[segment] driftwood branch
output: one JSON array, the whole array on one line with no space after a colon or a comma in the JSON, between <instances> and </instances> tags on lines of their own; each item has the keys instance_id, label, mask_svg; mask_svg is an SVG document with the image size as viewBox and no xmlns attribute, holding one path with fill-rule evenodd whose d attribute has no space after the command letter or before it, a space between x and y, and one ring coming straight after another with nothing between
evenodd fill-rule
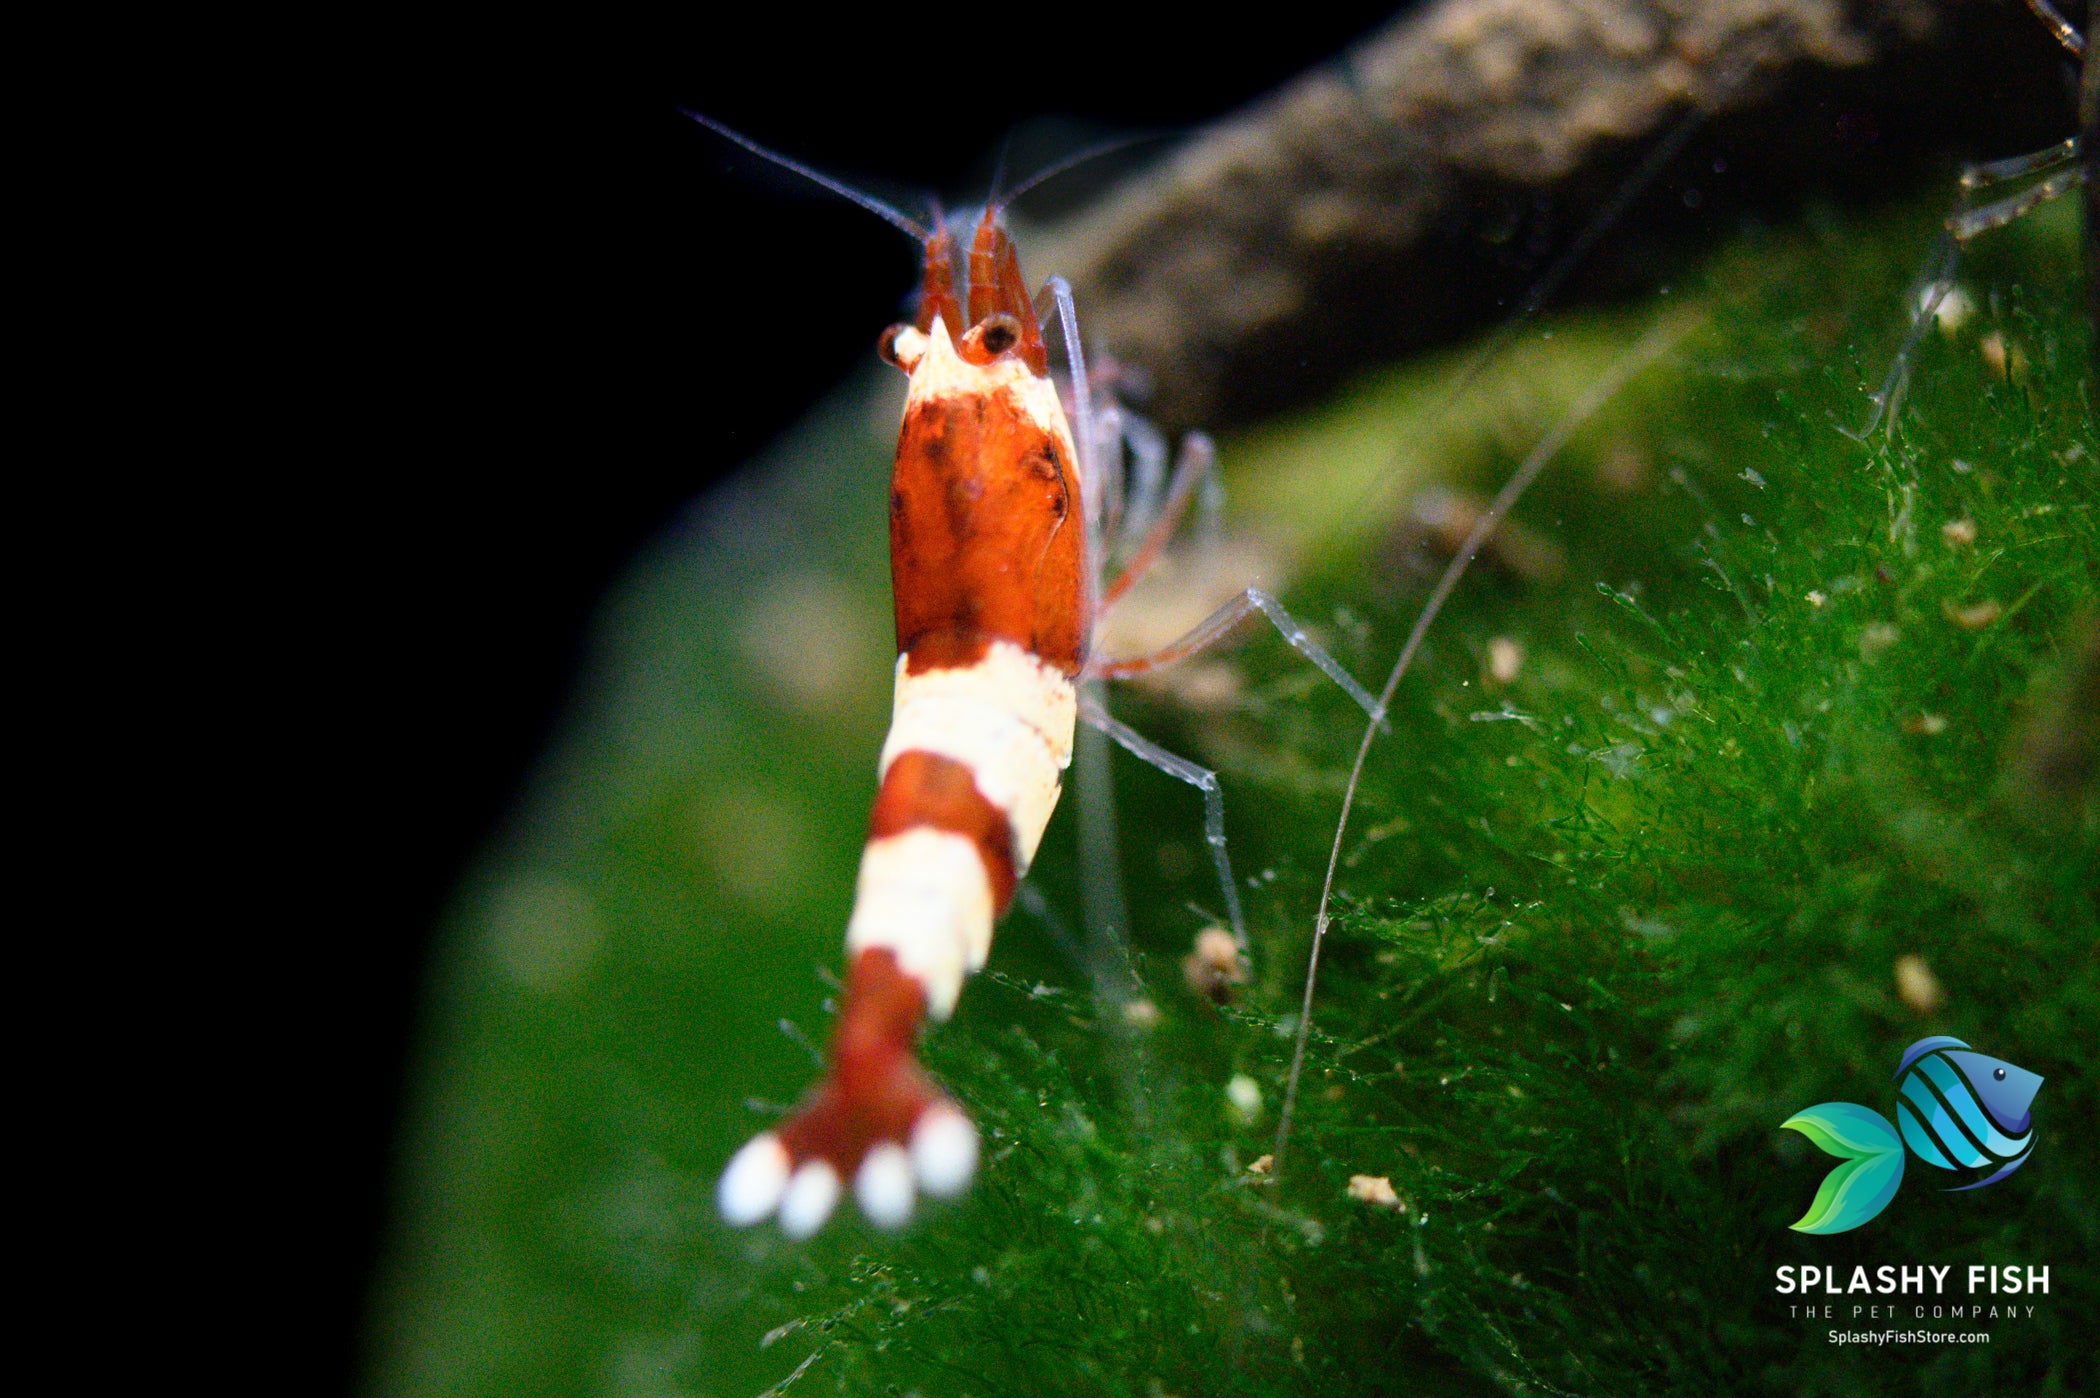
<instances>
[{"instance_id":1,"label":"driftwood branch","mask_svg":"<svg viewBox=\"0 0 2100 1398\"><path fill-rule=\"evenodd\" d=\"M2013 0L1443 0L1406 16L1340 59L1195 137L1157 170L1058 232L1054 260L1078 286L1090 337L1154 378L1153 413L1170 426L1231 423L1276 407L1363 364L1448 340L1508 314L1616 200L1634 207L1592 258L1576 289L1593 296L1648 284L1683 248L1731 229L1744 214L1811 196L1853 201L1931 178L1918 165L1953 142L2000 153L2068 134L2070 104L2057 43ZM1637 172L1655 177L1641 202L1627 196Z\"/></svg>"}]
</instances>

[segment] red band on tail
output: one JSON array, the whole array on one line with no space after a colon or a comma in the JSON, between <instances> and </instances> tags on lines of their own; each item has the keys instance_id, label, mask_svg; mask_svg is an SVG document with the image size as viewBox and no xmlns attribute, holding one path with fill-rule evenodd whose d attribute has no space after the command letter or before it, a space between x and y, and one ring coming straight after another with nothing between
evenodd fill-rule
<instances>
[{"instance_id":1,"label":"red band on tail","mask_svg":"<svg viewBox=\"0 0 2100 1398\"><path fill-rule=\"evenodd\" d=\"M897 755L884 776L870 817L870 842L916 827L929 827L969 838L980 854L992 892L994 917L1002 915L1011 901L1017 878L1013 831L1007 815L983 796L968 765L931 752L908 750Z\"/></svg>"},{"instance_id":2,"label":"red band on tail","mask_svg":"<svg viewBox=\"0 0 2100 1398\"><path fill-rule=\"evenodd\" d=\"M844 1003L833 1032L829 1076L803 1108L779 1129L781 1140L795 1164L815 1156L828 1161L848 1179L873 1145L882 1140L906 1142L920 1114L940 1097L917 1068L912 1049L925 1009L925 995L917 980L899 968L892 952L881 947L863 950L850 965Z\"/></svg>"},{"instance_id":3,"label":"red band on tail","mask_svg":"<svg viewBox=\"0 0 2100 1398\"><path fill-rule=\"evenodd\" d=\"M925 1009L924 990L887 949L869 948L852 960L844 1005L834 1031L828 1076L790 1121L755 1136L728 1164L717 1190L724 1218L735 1226L754 1223L777 1212L784 1234L805 1237L823 1225L848 1183L865 1216L879 1227L897 1228L909 1220L918 1194L952 1199L966 1187L977 1163L978 1136L965 1115L935 1090L918 1070L911 1049Z\"/></svg>"}]
</instances>

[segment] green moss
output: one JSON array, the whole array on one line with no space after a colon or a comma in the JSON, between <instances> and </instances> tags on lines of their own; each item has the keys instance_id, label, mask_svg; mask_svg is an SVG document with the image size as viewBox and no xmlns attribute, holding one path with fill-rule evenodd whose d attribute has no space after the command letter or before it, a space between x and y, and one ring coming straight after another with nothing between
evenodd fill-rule
<instances>
[{"instance_id":1,"label":"green moss","mask_svg":"<svg viewBox=\"0 0 2100 1398\"><path fill-rule=\"evenodd\" d=\"M747 1392L1156 1393L2077 1391L2094 1383L2094 1031L2100 849L2091 797L2034 775L2032 729L2099 722L2059 694L2100 587L2099 464L2069 205L1985 240L1963 275L1975 318L1921 346L1894 435L1849 440L1903 332L1902 291L1927 242L1922 216L1744 238L1670 301L1700 324L1580 433L1517 516L1565 554L1553 580L1480 569L1439 622L1368 768L1344 856L1297 1128L1279 1186L1244 1169L1270 1148L1318 882L1361 716L1269 639L1233 651L1238 689L1209 711L1141 692L1121 712L1160 740L1219 766L1257 943L1257 977L1223 1013L1183 991L1177 962L1212 904L1193 793L1146 770L1118 765L1135 967L1162 1016L1135 1035L1046 923L1017 915L926 1058L988 1133L977 1188L892 1239L845 1218L805 1245L720 1226L710 1196L720 1163L812 1070L782 1015L819 1039L885 712L881 417L856 398L644 568L606 616L599 689L510 844L460 900L434 1019L410 1197L382 1339L385 1393ZM1425 592L1374 510L1382 442L1405 472L1492 488L1661 307L1543 325L1455 404L1438 403L1436 365L1370 378L1333 406L1225 445L1236 491L1305 570L1287 596L1365 677L1382 675ZM1920 1165L1878 1221L1827 1239L1790 1233L1830 1163L1778 1124L1810 1103L1846 1099L1883 1110L1903 1046L1945 1032L2044 1075L2033 1162L1992 1190L1947 1195ZM1801 1263L2049 1265L2053 1290L1984 1346L1834 1347L1772 1290L1775 1267ZM1071 818L1060 817L1034 877L1060 926L1079 923ZM1921 958L1944 997L1924 1010L1898 992L1900 958ZM1496 686L1483 660L1496 637L1524 648L1516 678ZM1262 1088L1259 1119L1235 1118L1223 1089L1239 1073ZM1398 1208L1348 1198L1356 1174L1389 1179Z\"/></svg>"}]
</instances>

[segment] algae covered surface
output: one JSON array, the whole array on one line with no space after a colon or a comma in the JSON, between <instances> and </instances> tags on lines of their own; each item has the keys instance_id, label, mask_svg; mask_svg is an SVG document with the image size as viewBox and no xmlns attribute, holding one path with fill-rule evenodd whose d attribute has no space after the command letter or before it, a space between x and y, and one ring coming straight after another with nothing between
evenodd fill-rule
<instances>
[{"instance_id":1,"label":"algae covered surface","mask_svg":"<svg viewBox=\"0 0 2100 1398\"><path fill-rule=\"evenodd\" d=\"M2078 1392L2096 1383L2096 962L2093 639L2100 622L2100 464L2070 201L1979 242L1959 274L1961 300L1921 341L1892 423L1854 440L1906 328L1908 286L1930 243L1937 192L1911 212L1744 232L1699 274L1648 304L1535 322L1463 392L1446 392L1463 357L1372 372L1329 403L1221 443L1239 553L1375 689L1428 590L1438 536L1404 507L1432 482L1488 493L1628 347L1666 320L1672 345L1579 430L1516 514L1522 546L1488 551L1435 628L1369 761L1342 853L1298 1116L1280 1177L1267 1173L1312 919L1362 714L1265 632L1115 703L1122 719L1218 770L1254 942L1253 975L1222 1008L1186 989L1179 961L1217 911L1195 792L1132 763L1114 766L1129 929L1114 977L1087 950L1074 817L1062 813L989 962L923 1056L986 1133L974 1190L886 1236L843 1214L808 1243L721 1225L711 1195L720 1165L814 1076L887 705L890 651L883 503L898 388L869 379L667 537L603 611L588 695L507 836L456 900L431 1001L392 1266L378 1304L378 1391L384 1394ZM1939 1033L2041 1075L2033 1159L1993 1188L1963 1193L1919 1161L1878 1219L1832 1237L1791 1232L1836 1161L1779 1124L1810 1104L1851 1101L1887 1115L1904 1046ZM1947 1267L1941 1296L1845 1292L1855 1268ZM1971 1265L2049 1270L2045 1294L1969 1295ZM1812 1319L1777 1274L1807 1263L1843 1278ZM1831 1333L1892 1329L1988 1336L1988 1341L1837 1344ZM1154 1010L1132 1024L1128 973Z\"/></svg>"}]
</instances>

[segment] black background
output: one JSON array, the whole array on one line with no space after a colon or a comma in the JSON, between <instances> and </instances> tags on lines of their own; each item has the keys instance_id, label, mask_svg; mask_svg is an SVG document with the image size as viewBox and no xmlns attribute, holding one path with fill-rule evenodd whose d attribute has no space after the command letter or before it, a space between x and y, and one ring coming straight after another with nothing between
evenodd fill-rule
<instances>
[{"instance_id":1,"label":"black background","mask_svg":"<svg viewBox=\"0 0 2100 1398\"><path fill-rule=\"evenodd\" d=\"M843 178L899 195L979 196L997 144L1018 120L1065 114L1081 134L1192 126L1234 109L1345 46L1391 13L1387 4L1311 5L1253 26L1211 13L1148 23L1117 7L979 5L930 17L897 6L844 19L787 6L748 7L631 29L531 21L344 36L339 80L282 93L300 134L268 158L301 194L283 218L286 302L259 308L287 342L259 345L256 369L285 430L265 536L250 539L266 573L234 582L264 592L255 644L287 655L283 786L288 908L325 904L320 922L271 930L317 952L284 1007L298 1042L318 1046L297 1093L317 1126L294 1240L317 1369L341 1388L358 1383L366 1290L390 1210L390 1172L432 924L465 864L492 834L559 715L593 605L634 551L712 482L758 450L866 359L910 288L917 251L903 235L843 201L802 191L680 115L689 106Z\"/></svg>"}]
</instances>

